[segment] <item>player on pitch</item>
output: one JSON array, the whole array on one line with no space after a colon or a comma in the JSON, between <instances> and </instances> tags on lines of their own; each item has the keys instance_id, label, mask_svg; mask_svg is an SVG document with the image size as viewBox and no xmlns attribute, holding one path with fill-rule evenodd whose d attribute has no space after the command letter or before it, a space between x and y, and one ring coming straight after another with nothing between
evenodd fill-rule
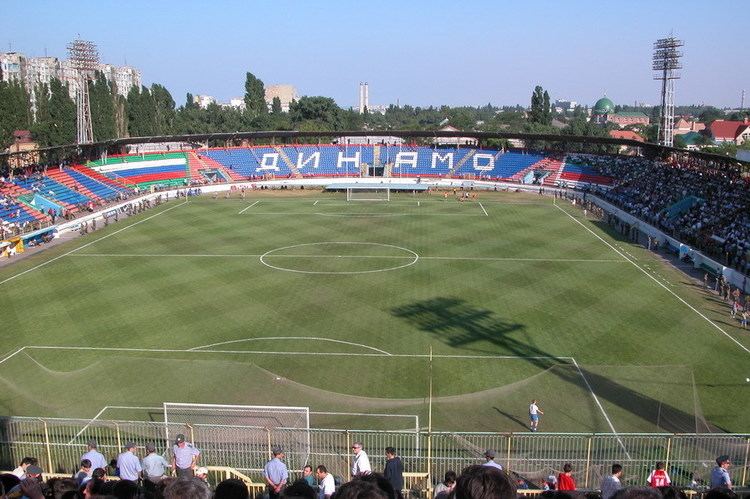
<instances>
[{"instance_id":1,"label":"player on pitch","mask_svg":"<svg viewBox=\"0 0 750 499\"><path fill-rule=\"evenodd\" d=\"M537 399L533 399L529 407L530 429L532 432L536 432L539 420L539 414L543 415L545 413L537 406Z\"/></svg>"}]
</instances>

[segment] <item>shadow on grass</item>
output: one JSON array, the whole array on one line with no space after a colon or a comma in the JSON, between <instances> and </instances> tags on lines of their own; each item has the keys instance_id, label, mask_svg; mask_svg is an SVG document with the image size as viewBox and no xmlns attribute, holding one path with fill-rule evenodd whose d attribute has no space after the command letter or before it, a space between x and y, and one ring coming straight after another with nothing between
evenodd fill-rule
<instances>
[{"instance_id":1,"label":"shadow on grass","mask_svg":"<svg viewBox=\"0 0 750 499\"><path fill-rule=\"evenodd\" d=\"M525 429L528 429L527 423L526 423L520 419L513 415L504 411L497 407L493 407L493 409L506 418L516 423Z\"/></svg>"},{"instance_id":2,"label":"shadow on grass","mask_svg":"<svg viewBox=\"0 0 750 499\"><path fill-rule=\"evenodd\" d=\"M510 355L521 357L542 371L554 365L571 363L569 358L560 358L532 344L531 337L524 342L515 337L526 329L524 325L497 317L492 311L473 307L461 299L453 297L438 297L416 302L391 309L392 314L409 322L414 326L433 335L448 346L490 355L497 354L498 348ZM581 373L573 369L557 369L549 371L564 381L584 390L589 390L581 375L586 379L597 396L653 425L655 430L674 432L707 432L720 430L710 425L696 414L691 414L671 405L638 392L617 382L610 378L593 372L579 366ZM483 348L481 343L488 343L495 348Z\"/></svg>"}]
</instances>

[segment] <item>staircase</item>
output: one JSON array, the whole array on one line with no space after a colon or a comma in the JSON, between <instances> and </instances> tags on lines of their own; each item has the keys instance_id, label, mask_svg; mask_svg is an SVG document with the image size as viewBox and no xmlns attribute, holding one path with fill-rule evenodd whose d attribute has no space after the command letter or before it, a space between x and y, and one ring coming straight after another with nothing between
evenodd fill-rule
<instances>
[{"instance_id":1,"label":"staircase","mask_svg":"<svg viewBox=\"0 0 750 499\"><path fill-rule=\"evenodd\" d=\"M195 151L191 151L188 155L188 162L192 169L191 159L201 165L200 169L214 169L220 171L225 177L229 178L233 181L243 181L248 179L246 177L227 167L215 160L206 156L202 156Z\"/></svg>"},{"instance_id":2,"label":"staircase","mask_svg":"<svg viewBox=\"0 0 750 499\"><path fill-rule=\"evenodd\" d=\"M453 169L448 172L446 178L453 178L455 174L459 171L462 166L473 157L477 150L471 149L468 153L464 155L454 167Z\"/></svg>"},{"instance_id":3,"label":"staircase","mask_svg":"<svg viewBox=\"0 0 750 499\"><path fill-rule=\"evenodd\" d=\"M553 173L544 178L543 185L551 187L555 187L558 180L564 168L565 164L564 157L562 160L558 159L549 158L549 164L544 168L537 168L551 171Z\"/></svg>"},{"instance_id":4,"label":"staircase","mask_svg":"<svg viewBox=\"0 0 750 499\"><path fill-rule=\"evenodd\" d=\"M537 170L552 170L554 171L557 167L551 163L555 160L548 157L529 166L511 176L510 181L518 183L521 183L523 179L530 171Z\"/></svg>"},{"instance_id":5,"label":"staircase","mask_svg":"<svg viewBox=\"0 0 750 499\"><path fill-rule=\"evenodd\" d=\"M295 178L302 178L301 174L294 163L293 163L284 150L282 146L273 146L274 150L279 153L279 155L284 162L290 170Z\"/></svg>"}]
</instances>

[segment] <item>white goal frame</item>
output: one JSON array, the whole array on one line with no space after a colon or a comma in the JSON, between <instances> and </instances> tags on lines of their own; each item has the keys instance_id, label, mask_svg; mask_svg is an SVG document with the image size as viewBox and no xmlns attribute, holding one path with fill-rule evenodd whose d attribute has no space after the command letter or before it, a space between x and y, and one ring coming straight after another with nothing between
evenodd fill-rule
<instances>
[{"instance_id":1,"label":"white goal frame","mask_svg":"<svg viewBox=\"0 0 750 499\"><path fill-rule=\"evenodd\" d=\"M347 201L390 201L390 197L391 187L386 185L372 185L374 186L352 188L351 186L346 189Z\"/></svg>"},{"instance_id":2,"label":"white goal frame","mask_svg":"<svg viewBox=\"0 0 750 499\"><path fill-rule=\"evenodd\" d=\"M204 412L210 416L213 410L215 417L220 417L235 413L246 418L252 418L255 413L260 418L266 417L276 414L298 415L304 422L304 426L295 427L279 425L274 428L284 428L295 429L305 433L306 447L308 453L310 448L310 412L309 407L279 406L240 405L163 402L162 406L164 415L165 437L167 448L171 448L174 436L170 436L170 424L182 424L192 428L194 426L205 426L231 428L255 428L272 429L265 421L254 424L233 424L229 422L225 424L208 423L199 421L180 421L170 420L170 409L179 411L180 409L199 413Z\"/></svg>"}]
</instances>

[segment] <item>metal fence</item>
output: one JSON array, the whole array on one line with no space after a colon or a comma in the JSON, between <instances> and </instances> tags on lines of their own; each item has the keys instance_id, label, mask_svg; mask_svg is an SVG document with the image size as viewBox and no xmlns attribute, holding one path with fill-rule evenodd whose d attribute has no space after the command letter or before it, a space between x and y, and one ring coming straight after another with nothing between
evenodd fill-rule
<instances>
[{"instance_id":1,"label":"metal fence","mask_svg":"<svg viewBox=\"0 0 750 499\"><path fill-rule=\"evenodd\" d=\"M383 469L385 462L384 449L389 446L395 447L401 455L406 471L428 474L433 483L439 482L447 470L461 471L465 466L482 462L485 449L495 449L496 460L534 485L539 485L549 475L556 475L565 463L572 463L577 484L583 488L596 488L615 462L624 465L623 484L642 485L656 461L664 461L675 485L683 487L701 487L708 483L717 455L728 454L732 460L731 477L736 486L748 486L750 434L628 434L488 433L317 429L270 429L246 426L170 424L168 434L184 433L201 451L201 465L231 466L257 480L273 446L285 447L289 470L300 470L306 464L323 464L335 475L348 480L352 443L362 441L375 471ZM49 418L0 417L0 469L13 469L25 455L37 457L46 471L71 473L78 469L80 456L85 452L88 440L96 439L100 451L109 458L115 458L129 440L142 448L148 442L155 443L158 451L169 458L172 442L166 442L167 428L164 422L84 420Z\"/></svg>"}]
</instances>

